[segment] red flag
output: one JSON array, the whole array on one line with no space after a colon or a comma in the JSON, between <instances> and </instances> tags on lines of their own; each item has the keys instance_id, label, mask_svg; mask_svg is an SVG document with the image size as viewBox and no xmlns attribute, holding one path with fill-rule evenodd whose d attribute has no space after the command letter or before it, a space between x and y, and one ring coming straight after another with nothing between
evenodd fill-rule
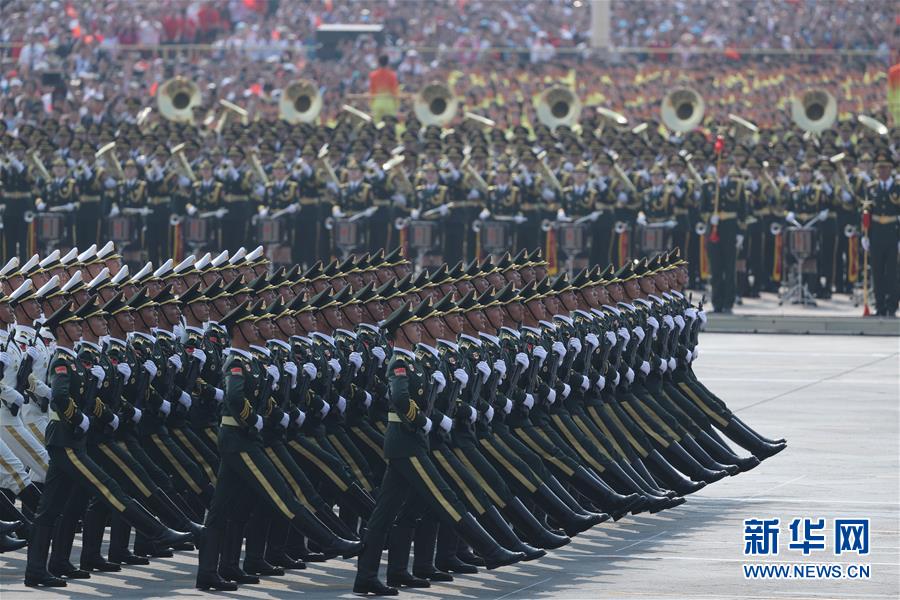
<instances>
[{"instance_id":1,"label":"red flag","mask_svg":"<svg viewBox=\"0 0 900 600\"><path fill-rule=\"evenodd\" d=\"M723 154L724 146L724 139L720 134L716 138L714 146L714 150L717 155Z\"/></svg>"}]
</instances>

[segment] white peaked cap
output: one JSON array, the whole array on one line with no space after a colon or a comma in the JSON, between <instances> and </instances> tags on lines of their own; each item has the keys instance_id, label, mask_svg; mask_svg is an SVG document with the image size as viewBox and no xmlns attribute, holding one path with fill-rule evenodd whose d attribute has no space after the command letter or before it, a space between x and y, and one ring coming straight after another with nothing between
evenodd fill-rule
<instances>
[{"instance_id":1,"label":"white peaked cap","mask_svg":"<svg viewBox=\"0 0 900 600\"><path fill-rule=\"evenodd\" d=\"M47 281L44 285L35 292L35 296L39 298L44 296L59 287L59 281L60 279L58 275L55 275Z\"/></svg>"},{"instance_id":2,"label":"white peaked cap","mask_svg":"<svg viewBox=\"0 0 900 600\"><path fill-rule=\"evenodd\" d=\"M95 256L97 252L97 248L96 244L92 244L89 248L77 256L77 260L82 263L83 263Z\"/></svg>"},{"instance_id":3,"label":"white peaked cap","mask_svg":"<svg viewBox=\"0 0 900 600\"><path fill-rule=\"evenodd\" d=\"M79 284L83 281L83 274L80 270L75 272L73 276L64 284L62 288L61 288L63 292L68 292Z\"/></svg>"},{"instance_id":4,"label":"white peaked cap","mask_svg":"<svg viewBox=\"0 0 900 600\"><path fill-rule=\"evenodd\" d=\"M98 286L106 280L109 279L110 272L109 268L105 267L87 284L88 288L92 289Z\"/></svg>"},{"instance_id":5,"label":"white peaked cap","mask_svg":"<svg viewBox=\"0 0 900 600\"><path fill-rule=\"evenodd\" d=\"M42 267L49 265L59 260L60 256L60 251L57 249L51 252L47 257L40 261L39 265Z\"/></svg>"},{"instance_id":6,"label":"white peaked cap","mask_svg":"<svg viewBox=\"0 0 900 600\"><path fill-rule=\"evenodd\" d=\"M154 277L160 277L172 270L173 260L169 258L158 268L153 272Z\"/></svg>"}]
</instances>

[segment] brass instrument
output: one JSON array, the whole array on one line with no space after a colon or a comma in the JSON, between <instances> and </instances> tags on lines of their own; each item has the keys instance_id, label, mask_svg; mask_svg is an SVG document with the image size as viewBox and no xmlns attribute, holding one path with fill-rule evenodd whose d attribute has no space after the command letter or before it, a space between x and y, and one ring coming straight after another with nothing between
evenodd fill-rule
<instances>
[{"instance_id":1,"label":"brass instrument","mask_svg":"<svg viewBox=\"0 0 900 600\"><path fill-rule=\"evenodd\" d=\"M425 86L415 97L413 105L414 111L418 119L424 126L435 125L443 127L455 117L458 107L458 100L447 85L437 82L432 82Z\"/></svg>"},{"instance_id":2,"label":"brass instrument","mask_svg":"<svg viewBox=\"0 0 900 600\"><path fill-rule=\"evenodd\" d=\"M867 115L859 114L857 117L857 121L863 125L873 130L877 134L882 136L887 135L888 131L887 126L876 119Z\"/></svg>"},{"instance_id":3,"label":"brass instrument","mask_svg":"<svg viewBox=\"0 0 900 600\"><path fill-rule=\"evenodd\" d=\"M184 153L185 144L181 143L172 148L170 152L171 154L178 162L185 175L192 181L196 181L197 179L195 174L191 166Z\"/></svg>"},{"instance_id":4,"label":"brass instrument","mask_svg":"<svg viewBox=\"0 0 900 600\"><path fill-rule=\"evenodd\" d=\"M280 118L292 124L313 122L318 116L322 108L322 97L314 81L302 79L290 83L283 91L279 103L279 114Z\"/></svg>"},{"instance_id":5,"label":"brass instrument","mask_svg":"<svg viewBox=\"0 0 900 600\"><path fill-rule=\"evenodd\" d=\"M608 154L612 161L612 166L615 173L629 189L631 192L636 194L638 191L634 184L618 163L618 154L611 151Z\"/></svg>"},{"instance_id":6,"label":"brass instrument","mask_svg":"<svg viewBox=\"0 0 900 600\"><path fill-rule=\"evenodd\" d=\"M192 123L193 119L193 108L201 104L201 96L199 86L195 83L180 76L166 80L159 88L157 92L157 106L162 116L171 121Z\"/></svg>"},{"instance_id":7,"label":"brass instrument","mask_svg":"<svg viewBox=\"0 0 900 600\"><path fill-rule=\"evenodd\" d=\"M842 164L843 159L847 156L843 151L834 155L829 158L829 162L836 166L842 182L848 192L853 189L847 173Z\"/></svg>"},{"instance_id":8,"label":"brass instrument","mask_svg":"<svg viewBox=\"0 0 900 600\"><path fill-rule=\"evenodd\" d=\"M536 108L536 112L539 120L551 130L563 125L571 127L577 123L582 106L580 100L570 89L560 86L556 86L542 92Z\"/></svg>"},{"instance_id":9,"label":"brass instrument","mask_svg":"<svg viewBox=\"0 0 900 600\"><path fill-rule=\"evenodd\" d=\"M112 165L118 179L123 179L125 178L122 166L115 152L116 142L110 142L99 149L95 154L95 161L101 160L105 155L109 154L110 162Z\"/></svg>"},{"instance_id":10,"label":"brass instrument","mask_svg":"<svg viewBox=\"0 0 900 600\"><path fill-rule=\"evenodd\" d=\"M465 111L464 114L464 118L470 120L474 121L483 125L490 128L495 128L497 123L493 120L469 111Z\"/></svg>"},{"instance_id":11,"label":"brass instrument","mask_svg":"<svg viewBox=\"0 0 900 600\"><path fill-rule=\"evenodd\" d=\"M598 106L594 108L596 112L603 117L616 123L617 125L624 126L628 124L628 119L622 114L607 108Z\"/></svg>"},{"instance_id":12,"label":"brass instrument","mask_svg":"<svg viewBox=\"0 0 900 600\"><path fill-rule=\"evenodd\" d=\"M793 98L791 106L791 113L794 123L806 132L814 135L829 129L837 119L838 109L837 102L833 95L823 89L817 88L805 91L800 98Z\"/></svg>"},{"instance_id":13,"label":"brass instrument","mask_svg":"<svg viewBox=\"0 0 900 600\"><path fill-rule=\"evenodd\" d=\"M688 169L691 174L694 178L698 185L702 186L704 184L704 180L694 166L692 162L692 154L683 149L678 152L679 156L683 158Z\"/></svg>"},{"instance_id":14,"label":"brass instrument","mask_svg":"<svg viewBox=\"0 0 900 600\"><path fill-rule=\"evenodd\" d=\"M846 238L852 238L858 235L858 227L852 223L846 224L843 232Z\"/></svg>"},{"instance_id":15,"label":"brass instrument","mask_svg":"<svg viewBox=\"0 0 900 600\"><path fill-rule=\"evenodd\" d=\"M386 173L399 166L404 162L405 157L402 153L405 148L401 145L392 150L392 157L382 165L382 170L386 172ZM396 171L402 185L402 191L406 193L413 193L414 187L407 174L405 169L401 168Z\"/></svg>"},{"instance_id":16,"label":"brass instrument","mask_svg":"<svg viewBox=\"0 0 900 600\"><path fill-rule=\"evenodd\" d=\"M317 159L322 163L325 168L327 174L334 184L340 188L340 182L330 162L327 158L329 150L327 142L320 149L317 155Z\"/></svg>"},{"instance_id":17,"label":"brass instrument","mask_svg":"<svg viewBox=\"0 0 900 600\"><path fill-rule=\"evenodd\" d=\"M34 151L29 155L35 167L42 177L48 182L52 180L52 178L41 159L37 151Z\"/></svg>"},{"instance_id":18,"label":"brass instrument","mask_svg":"<svg viewBox=\"0 0 900 600\"><path fill-rule=\"evenodd\" d=\"M269 180L264 168L260 161L258 154L254 150L250 155L249 161L252 168L257 176L264 185L269 185Z\"/></svg>"},{"instance_id":19,"label":"brass instrument","mask_svg":"<svg viewBox=\"0 0 900 600\"><path fill-rule=\"evenodd\" d=\"M353 116L357 118L360 122L365 123L369 123L373 121L373 118L367 113L347 104L341 105L341 110L348 113Z\"/></svg>"},{"instance_id":20,"label":"brass instrument","mask_svg":"<svg viewBox=\"0 0 900 600\"><path fill-rule=\"evenodd\" d=\"M562 192L563 188L560 182L553 171L547 163L546 159L547 155L546 151L542 150L537 157L542 170L545 176L556 189L560 192Z\"/></svg>"},{"instance_id":21,"label":"brass instrument","mask_svg":"<svg viewBox=\"0 0 900 600\"><path fill-rule=\"evenodd\" d=\"M768 170L769 165L768 161L763 161L762 166L762 173L765 178L767 182L773 189L776 199L780 200L781 193L776 181L772 177Z\"/></svg>"},{"instance_id":22,"label":"brass instrument","mask_svg":"<svg viewBox=\"0 0 900 600\"><path fill-rule=\"evenodd\" d=\"M677 132L685 132L693 130L702 122L705 110L705 104L701 95L689 88L683 87L674 89L663 98L660 110L662 120L666 127Z\"/></svg>"},{"instance_id":23,"label":"brass instrument","mask_svg":"<svg viewBox=\"0 0 900 600\"><path fill-rule=\"evenodd\" d=\"M246 125L248 122L249 114L247 110L241 107L236 104L224 99L220 99L218 103L226 109L221 118L216 128L217 133L221 133L224 127L230 113L233 113L241 117L242 123Z\"/></svg>"}]
</instances>

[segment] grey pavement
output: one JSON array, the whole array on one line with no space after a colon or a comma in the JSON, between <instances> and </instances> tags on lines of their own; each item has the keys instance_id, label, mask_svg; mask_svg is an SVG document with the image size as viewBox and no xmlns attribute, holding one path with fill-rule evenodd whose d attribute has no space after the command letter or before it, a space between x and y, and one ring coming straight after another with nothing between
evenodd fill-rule
<instances>
[{"instance_id":1,"label":"grey pavement","mask_svg":"<svg viewBox=\"0 0 900 600\"><path fill-rule=\"evenodd\" d=\"M767 436L788 438L789 448L751 471L719 482L689 497L687 504L659 515L631 517L614 524L603 524L540 560L456 580L418 593L402 593L401 598L521 599L526 598L699 598L734 599L826 598L859 599L900 597L900 371L900 340L896 338L704 334L697 369L702 380L748 423ZM196 554L179 554L175 558L72 584L63 591L31 590L22 585L25 552L0 555L0 597L6 600L21 598L159 598L208 596L192 588ZM319 598L350 597L355 564L349 561L334 561L222 595L247 598ZM743 563L777 564L786 563L869 564L872 576L866 580L745 580L742 570ZM871 518L871 553L864 557L832 555L831 524L835 518ZM743 556L743 520L751 518L780 518L780 556L748 559ZM827 550L804 557L801 552L788 549L788 523L799 516L827 519Z\"/></svg>"}]
</instances>

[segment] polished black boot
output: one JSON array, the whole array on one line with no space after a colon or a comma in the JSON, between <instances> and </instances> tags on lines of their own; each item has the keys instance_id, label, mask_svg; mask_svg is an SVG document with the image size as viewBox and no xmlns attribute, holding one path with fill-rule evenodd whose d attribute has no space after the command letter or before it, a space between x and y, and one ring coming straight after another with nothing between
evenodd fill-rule
<instances>
[{"instance_id":1,"label":"polished black boot","mask_svg":"<svg viewBox=\"0 0 900 600\"><path fill-rule=\"evenodd\" d=\"M172 530L161 523L137 501L131 500L126 505L122 517L136 529L147 537L147 542L153 549L165 549L191 541L193 537L191 533Z\"/></svg>"},{"instance_id":2,"label":"polished black boot","mask_svg":"<svg viewBox=\"0 0 900 600\"><path fill-rule=\"evenodd\" d=\"M83 571L117 572L121 570L121 565L105 560L101 554L101 547L108 513L104 506L100 505L95 502L86 511L82 526L82 546L80 566Z\"/></svg>"},{"instance_id":3,"label":"polished black boot","mask_svg":"<svg viewBox=\"0 0 900 600\"><path fill-rule=\"evenodd\" d=\"M535 492L532 498L556 523L562 527L568 537L575 536L608 519L607 515L601 514L576 512L568 502L564 501L562 494L570 498L572 504L581 508L575 500L559 485L559 495L546 485L542 484Z\"/></svg>"},{"instance_id":4,"label":"polished black boot","mask_svg":"<svg viewBox=\"0 0 900 600\"><path fill-rule=\"evenodd\" d=\"M438 535L440 524L436 519L421 519L416 526L414 534L415 549L412 572L414 576L436 582L448 582L453 580L452 575L435 567L435 558Z\"/></svg>"},{"instance_id":5,"label":"polished black boot","mask_svg":"<svg viewBox=\"0 0 900 600\"><path fill-rule=\"evenodd\" d=\"M18 529L22 526L24 522L19 520L15 521L4 521L0 520L0 535L5 535L13 532Z\"/></svg>"},{"instance_id":6,"label":"polished black boot","mask_svg":"<svg viewBox=\"0 0 900 600\"><path fill-rule=\"evenodd\" d=\"M738 421L732 419L727 427L722 430L727 437L750 452L760 460L764 460L780 452L786 448L786 443L774 444L762 441Z\"/></svg>"},{"instance_id":7,"label":"polished black boot","mask_svg":"<svg viewBox=\"0 0 900 600\"><path fill-rule=\"evenodd\" d=\"M165 524L176 530L190 532L194 537L202 533L203 526L189 518L187 514L162 490L158 489L151 497L147 498L148 505L152 512L156 514Z\"/></svg>"},{"instance_id":8,"label":"polished black boot","mask_svg":"<svg viewBox=\"0 0 900 600\"><path fill-rule=\"evenodd\" d=\"M732 415L731 420L746 430L751 435L766 443L776 445L786 444L787 442L786 438L781 438L774 440L760 434L744 422L737 415Z\"/></svg>"},{"instance_id":9,"label":"polished black boot","mask_svg":"<svg viewBox=\"0 0 900 600\"><path fill-rule=\"evenodd\" d=\"M196 582L196 588L201 590L234 591L238 588L237 584L223 579L218 572L218 566L224 532L220 529L206 528L202 535L196 539L198 546L198 568Z\"/></svg>"},{"instance_id":10,"label":"polished black boot","mask_svg":"<svg viewBox=\"0 0 900 600\"><path fill-rule=\"evenodd\" d=\"M538 559L546 555L546 550L535 548L520 540L514 531L504 519L494 506L490 506L483 514L479 516L485 528L498 543L504 548L513 552L521 552L524 556L524 561L529 561Z\"/></svg>"},{"instance_id":11,"label":"polished black boot","mask_svg":"<svg viewBox=\"0 0 900 600\"><path fill-rule=\"evenodd\" d=\"M342 496L342 502L364 521L369 519L375 507L375 499L357 483L354 482Z\"/></svg>"},{"instance_id":12,"label":"polished black boot","mask_svg":"<svg viewBox=\"0 0 900 600\"><path fill-rule=\"evenodd\" d=\"M29 541L27 555L27 563L25 577L25 585L29 587L66 587L66 581L51 574L46 568L50 543L54 528L46 525L35 525L32 529L32 536Z\"/></svg>"},{"instance_id":13,"label":"polished black boot","mask_svg":"<svg viewBox=\"0 0 900 600\"><path fill-rule=\"evenodd\" d=\"M721 463L726 464L734 464L743 472L749 471L760 464L759 459L754 456L744 457L739 456L731 452L730 448L724 447L717 441L704 431L700 431L696 437L697 443L705 449L707 453Z\"/></svg>"},{"instance_id":14,"label":"polished black boot","mask_svg":"<svg viewBox=\"0 0 900 600\"><path fill-rule=\"evenodd\" d=\"M473 574L478 573L478 568L472 564L460 560L457 555L457 551L459 544L459 537L455 530L442 523L438 531L435 565L439 570L449 573L466 574Z\"/></svg>"},{"instance_id":15,"label":"polished black boot","mask_svg":"<svg viewBox=\"0 0 900 600\"><path fill-rule=\"evenodd\" d=\"M81 569L76 568L70 561L71 552L76 531L78 515L68 515L64 513L57 523L53 536L51 553L47 568L50 573L58 577L64 577L68 579L90 579L90 573Z\"/></svg>"},{"instance_id":16,"label":"polished black boot","mask_svg":"<svg viewBox=\"0 0 900 600\"><path fill-rule=\"evenodd\" d=\"M408 569L410 550L414 533L414 528L395 524L390 531L388 542L388 558L386 578L387 585L392 587L425 588L430 587L429 580L412 575Z\"/></svg>"},{"instance_id":17,"label":"polished black boot","mask_svg":"<svg viewBox=\"0 0 900 600\"><path fill-rule=\"evenodd\" d=\"M131 534L131 527L119 516L113 515L111 519L110 534L110 541L108 553L109 561L115 563L122 565L148 565L150 562L148 558L136 555L132 553L129 547Z\"/></svg>"},{"instance_id":18,"label":"polished black boot","mask_svg":"<svg viewBox=\"0 0 900 600\"><path fill-rule=\"evenodd\" d=\"M0 554L18 550L24 547L28 544L27 540L18 538L13 535L7 534L0 534Z\"/></svg>"},{"instance_id":19,"label":"polished black boot","mask_svg":"<svg viewBox=\"0 0 900 600\"><path fill-rule=\"evenodd\" d=\"M329 507L325 507L315 512L315 516L331 530L336 535L341 538L352 541L357 541L360 539L347 523L343 520Z\"/></svg>"},{"instance_id":20,"label":"polished black boot","mask_svg":"<svg viewBox=\"0 0 900 600\"><path fill-rule=\"evenodd\" d=\"M682 495L686 495L697 491L703 488L707 485L705 481L694 481L685 477L660 454L655 448L642 460L651 470L654 476L659 479L662 483L676 492Z\"/></svg>"},{"instance_id":21,"label":"polished black boot","mask_svg":"<svg viewBox=\"0 0 900 600\"><path fill-rule=\"evenodd\" d=\"M702 446L698 444L694 438L685 435L680 443L684 449L700 463L705 467L714 471L719 470L723 470L732 476L739 473L740 469L737 465L730 463L725 464L721 463L710 456Z\"/></svg>"},{"instance_id":22,"label":"polished black boot","mask_svg":"<svg viewBox=\"0 0 900 600\"><path fill-rule=\"evenodd\" d=\"M532 513L523 504L518 497L513 497L503 509L504 515L510 520L514 527L522 533L530 544L546 549L555 549L570 543L571 539L567 536L560 536L555 534L542 526Z\"/></svg>"},{"instance_id":23,"label":"polished black boot","mask_svg":"<svg viewBox=\"0 0 900 600\"><path fill-rule=\"evenodd\" d=\"M354 581L353 593L359 595L386 596L395 596L399 594L398 589L384 584L378 579L368 580L360 580L358 579Z\"/></svg>"},{"instance_id":24,"label":"polished black boot","mask_svg":"<svg viewBox=\"0 0 900 600\"><path fill-rule=\"evenodd\" d=\"M629 512L645 504L644 500L637 494L620 495L601 481L595 478L583 467L578 467L573 474L571 481L576 490L596 503L616 521Z\"/></svg>"},{"instance_id":25,"label":"polished black boot","mask_svg":"<svg viewBox=\"0 0 900 600\"><path fill-rule=\"evenodd\" d=\"M629 463L623 461L615 464L634 482L637 487L636 492L656 496L674 497L678 495L672 490L667 490L660 488L654 480L650 477L650 481L642 474L637 472Z\"/></svg>"},{"instance_id":26,"label":"polished black boot","mask_svg":"<svg viewBox=\"0 0 900 600\"><path fill-rule=\"evenodd\" d=\"M280 517L276 517L272 522L269 531L268 541L265 552L265 560L272 565L280 567L286 570L301 570L307 568L304 560L292 558L287 552L287 543L291 529L290 523L286 518Z\"/></svg>"},{"instance_id":27,"label":"polished black boot","mask_svg":"<svg viewBox=\"0 0 900 600\"><path fill-rule=\"evenodd\" d=\"M484 559L486 568L490 570L522 561L526 556L520 552L511 552L505 549L487 533L470 513L466 513L456 525L458 534Z\"/></svg>"},{"instance_id":28,"label":"polished black boot","mask_svg":"<svg viewBox=\"0 0 900 600\"><path fill-rule=\"evenodd\" d=\"M250 575L269 576L281 576L285 574L284 570L269 563L264 558L265 551L271 520L268 516L256 511L245 528L245 536L246 540L243 570Z\"/></svg>"},{"instance_id":29,"label":"polished black boot","mask_svg":"<svg viewBox=\"0 0 900 600\"><path fill-rule=\"evenodd\" d=\"M681 471L696 480L700 480L712 483L720 480L729 474L725 471L720 470L714 471L706 468L701 464L678 444L673 442L667 447L660 450L661 454L665 457Z\"/></svg>"},{"instance_id":30,"label":"polished black boot","mask_svg":"<svg viewBox=\"0 0 900 600\"><path fill-rule=\"evenodd\" d=\"M684 503L684 498L678 498L674 495L670 496L664 493L658 494L652 491L646 491L634 480L618 465L614 463L603 473L606 479L601 480L614 490L620 489L636 493L644 498L644 505L632 508L632 513L636 514L644 509L649 510L652 514Z\"/></svg>"},{"instance_id":31,"label":"polished black boot","mask_svg":"<svg viewBox=\"0 0 900 600\"><path fill-rule=\"evenodd\" d=\"M258 584L260 580L257 576L251 575L242 570L240 566L240 559L243 542L244 523L229 521L226 527L222 538L218 572L222 579L240 584Z\"/></svg>"},{"instance_id":32,"label":"polished black boot","mask_svg":"<svg viewBox=\"0 0 900 600\"><path fill-rule=\"evenodd\" d=\"M313 513L303 507L294 517L292 525L301 531L319 546L323 553L339 555L346 559L357 556L362 551L362 543L357 540L353 541L339 537L333 532Z\"/></svg>"},{"instance_id":33,"label":"polished black boot","mask_svg":"<svg viewBox=\"0 0 900 600\"><path fill-rule=\"evenodd\" d=\"M289 530L288 539L286 546L286 552L291 557L295 556L307 563L316 563L328 561L328 557L323 553L311 550L307 545L307 538L300 532L288 525Z\"/></svg>"}]
</instances>

